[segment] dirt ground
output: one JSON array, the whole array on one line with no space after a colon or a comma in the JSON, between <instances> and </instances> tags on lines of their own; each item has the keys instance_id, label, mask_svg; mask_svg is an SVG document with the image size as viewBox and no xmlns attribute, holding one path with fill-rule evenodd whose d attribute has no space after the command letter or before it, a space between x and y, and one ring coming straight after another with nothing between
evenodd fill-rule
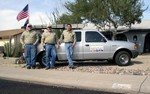
<instances>
[{"instance_id":1,"label":"dirt ground","mask_svg":"<svg viewBox=\"0 0 150 94\"><path fill-rule=\"evenodd\" d=\"M75 62L75 64L77 67L76 69L72 70L67 67L67 63L58 63L56 67L58 68L55 70L66 71L77 71L93 73L99 73L116 74L121 74L138 75L150 75L150 55L140 55L136 58L131 60L131 64L128 66L119 66L115 64L110 64L106 62L108 61L93 61L79 62ZM16 58L6 58L0 57L0 66L11 67L20 68L22 68L26 65L24 64L15 64L15 62ZM41 68L37 62L37 64L38 68L36 69L43 69L44 71L44 68Z\"/></svg>"},{"instance_id":2,"label":"dirt ground","mask_svg":"<svg viewBox=\"0 0 150 94\"><path fill-rule=\"evenodd\" d=\"M145 70L146 69L150 69L150 55L139 55L137 58L133 59L132 58L131 65L130 65L125 68L132 68Z\"/></svg>"}]
</instances>

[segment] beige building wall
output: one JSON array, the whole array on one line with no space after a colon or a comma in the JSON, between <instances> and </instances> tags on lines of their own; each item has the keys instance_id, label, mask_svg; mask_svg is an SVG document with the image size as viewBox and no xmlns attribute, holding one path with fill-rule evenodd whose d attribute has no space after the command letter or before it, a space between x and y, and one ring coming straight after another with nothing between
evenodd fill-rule
<instances>
[{"instance_id":1,"label":"beige building wall","mask_svg":"<svg viewBox=\"0 0 150 94\"><path fill-rule=\"evenodd\" d=\"M9 42L9 39L0 39L0 46L4 46L5 43Z\"/></svg>"}]
</instances>

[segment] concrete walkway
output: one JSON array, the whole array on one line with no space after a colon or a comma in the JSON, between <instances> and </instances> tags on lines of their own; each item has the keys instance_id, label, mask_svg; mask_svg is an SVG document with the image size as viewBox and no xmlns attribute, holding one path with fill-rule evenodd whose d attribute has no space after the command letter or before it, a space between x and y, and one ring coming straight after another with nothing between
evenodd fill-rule
<instances>
[{"instance_id":1,"label":"concrete walkway","mask_svg":"<svg viewBox=\"0 0 150 94\"><path fill-rule=\"evenodd\" d=\"M23 81L32 83L36 83L48 85L53 85L67 87L74 87L86 89L97 90L107 91L123 93L134 94L139 94L150 93L150 76L145 76L127 75L123 75L105 74L90 73L78 72L60 71L53 70L37 69L32 69L28 70L24 68L5 67L0 66L0 77L6 78L7 79L11 79L19 81Z\"/></svg>"}]
</instances>

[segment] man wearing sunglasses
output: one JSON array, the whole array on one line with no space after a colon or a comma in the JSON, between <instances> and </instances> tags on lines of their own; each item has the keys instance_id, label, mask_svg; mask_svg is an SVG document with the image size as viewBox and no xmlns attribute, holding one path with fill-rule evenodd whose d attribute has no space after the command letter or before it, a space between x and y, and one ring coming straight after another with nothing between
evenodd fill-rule
<instances>
[{"instance_id":1,"label":"man wearing sunglasses","mask_svg":"<svg viewBox=\"0 0 150 94\"><path fill-rule=\"evenodd\" d=\"M73 55L73 50L75 46L76 42L76 36L75 32L72 31L72 25L71 24L67 24L66 27L66 31L65 29L61 35L59 42L60 45L63 40L65 43L66 55L68 60L69 66L68 64L69 68L74 69L76 68L73 63L72 61Z\"/></svg>"},{"instance_id":2,"label":"man wearing sunglasses","mask_svg":"<svg viewBox=\"0 0 150 94\"><path fill-rule=\"evenodd\" d=\"M20 42L21 42L24 48L25 53L24 51L25 56L26 64L27 69L32 69L30 68L35 69L36 65L36 44L37 44L39 39L38 35L36 31L32 30L32 25L31 24L27 24L26 31L23 32L20 38Z\"/></svg>"},{"instance_id":3,"label":"man wearing sunglasses","mask_svg":"<svg viewBox=\"0 0 150 94\"><path fill-rule=\"evenodd\" d=\"M55 33L55 32L52 31L52 27L49 25L48 24L47 28L42 35L41 41L42 47L45 47L46 55L46 70L50 69L51 67L51 69L55 68L55 64L56 54L55 44L57 43L57 37ZM51 57L51 61L50 63L50 59Z\"/></svg>"}]
</instances>

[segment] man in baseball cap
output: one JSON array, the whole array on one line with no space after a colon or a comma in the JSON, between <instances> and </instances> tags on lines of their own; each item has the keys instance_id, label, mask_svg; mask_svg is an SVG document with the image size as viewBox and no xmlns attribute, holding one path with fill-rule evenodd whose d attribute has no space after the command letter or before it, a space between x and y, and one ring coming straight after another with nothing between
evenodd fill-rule
<instances>
[{"instance_id":1,"label":"man in baseball cap","mask_svg":"<svg viewBox=\"0 0 150 94\"><path fill-rule=\"evenodd\" d=\"M55 68L55 63L56 55L56 51L55 44L57 44L57 37L55 33L55 32L52 31L52 26L51 25L47 25L47 28L42 35L41 42L42 46L43 44L43 49L45 46L46 56L46 70L50 69L51 67L52 69ZM52 56L52 58L49 57ZM50 61L51 58L51 63Z\"/></svg>"},{"instance_id":2,"label":"man in baseball cap","mask_svg":"<svg viewBox=\"0 0 150 94\"><path fill-rule=\"evenodd\" d=\"M32 30L32 25L31 24L27 24L26 30L23 32L20 38L20 42L21 42L24 48L24 51L26 63L27 69L32 69L30 68L35 69L36 65L36 44L37 44L39 39L38 35L36 31Z\"/></svg>"}]
</instances>

